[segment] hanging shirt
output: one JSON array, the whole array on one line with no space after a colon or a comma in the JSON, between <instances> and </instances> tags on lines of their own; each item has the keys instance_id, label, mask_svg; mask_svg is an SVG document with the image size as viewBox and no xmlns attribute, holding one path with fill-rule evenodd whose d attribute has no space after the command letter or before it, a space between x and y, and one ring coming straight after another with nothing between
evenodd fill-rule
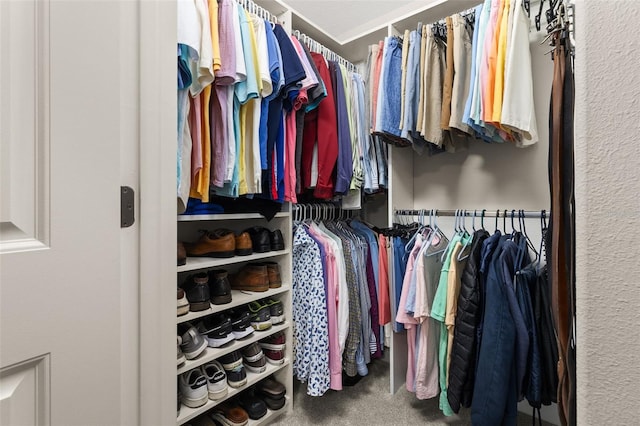
<instances>
[{"instance_id":1,"label":"hanging shirt","mask_svg":"<svg viewBox=\"0 0 640 426\"><path fill-rule=\"evenodd\" d=\"M489 22L489 26L486 32L483 65L482 71L484 71L482 85L482 120L486 122L491 122L493 114L493 103L495 84L498 47L500 36L501 22L505 4L505 0L493 0L491 8L491 13Z\"/></svg>"},{"instance_id":2,"label":"hanging shirt","mask_svg":"<svg viewBox=\"0 0 640 426\"><path fill-rule=\"evenodd\" d=\"M293 269L299 273L294 274L292 286L293 310L295 353L293 368L294 373L299 380L307 382L307 394L311 396L321 396L329 389L330 381L329 358L328 325L321 254L318 246L304 229L301 224L294 230L293 247Z\"/></svg>"},{"instance_id":3,"label":"hanging shirt","mask_svg":"<svg viewBox=\"0 0 640 426\"><path fill-rule=\"evenodd\" d=\"M440 322L441 326L438 355L439 365L439 370L440 396L439 405L441 410L445 416L450 416L454 414L449 404L447 396L447 376L446 365L448 340L445 322L446 314L446 307L448 280L448 275L450 270L453 248L461 239L461 235L455 235L452 239L450 244L447 250L445 259L443 263L439 283L434 299L431 311L431 317Z\"/></svg>"},{"instance_id":4,"label":"hanging shirt","mask_svg":"<svg viewBox=\"0 0 640 426\"><path fill-rule=\"evenodd\" d=\"M334 190L336 194L347 194L350 185L353 172L352 147L351 143L350 132L344 87L342 79L342 75L339 64L333 61L329 62L334 93L334 98L337 118L338 140L338 147L337 170L336 185Z\"/></svg>"},{"instance_id":5,"label":"hanging shirt","mask_svg":"<svg viewBox=\"0 0 640 426\"><path fill-rule=\"evenodd\" d=\"M232 1L228 0L219 0L217 11L218 20L217 29L217 34L219 45L220 66L215 75L215 83L213 89L205 88L203 102L203 134L207 135L207 146L203 145L203 170L199 183L199 191L208 201L209 183L217 187L222 187L225 181L231 179L233 165L227 179L228 160L229 162L232 149L228 146L233 142L233 152L235 152L235 139L230 140L229 117L231 112L229 95L233 93L233 85L236 79L237 64L236 59L235 36L233 26L234 19ZM211 156L215 159L212 165Z\"/></svg>"},{"instance_id":6,"label":"hanging shirt","mask_svg":"<svg viewBox=\"0 0 640 426\"><path fill-rule=\"evenodd\" d=\"M282 62L280 49L274 34L270 23L266 23L265 30L269 63L269 70L271 81L272 93L262 99L261 107L260 126L260 147L261 169L265 172L268 168L267 143L268 137L268 132L269 102L280 95L280 91L284 82L281 78L282 74Z\"/></svg>"},{"instance_id":7,"label":"hanging shirt","mask_svg":"<svg viewBox=\"0 0 640 426\"><path fill-rule=\"evenodd\" d=\"M336 265L338 281L337 284L337 308L338 334L340 353L343 356L349 330L349 290L347 282L346 271L345 256L341 239L325 227L321 222L318 227L331 241L332 250L336 256Z\"/></svg>"},{"instance_id":8,"label":"hanging shirt","mask_svg":"<svg viewBox=\"0 0 640 426\"><path fill-rule=\"evenodd\" d=\"M512 0L505 0L504 9L501 19L497 48L496 67L494 89L492 115L489 121L497 123L501 123L502 104L503 98L505 65L509 35L509 17L513 15Z\"/></svg>"},{"instance_id":9,"label":"hanging shirt","mask_svg":"<svg viewBox=\"0 0 640 426\"><path fill-rule=\"evenodd\" d=\"M213 54L211 28L209 18L209 14L207 0L194 0L198 17L197 24L200 28L200 44L198 50L199 56L197 65L192 72L195 77L190 90L192 96L198 96L203 89L214 81L213 64Z\"/></svg>"},{"instance_id":10,"label":"hanging shirt","mask_svg":"<svg viewBox=\"0 0 640 426\"><path fill-rule=\"evenodd\" d=\"M431 318L431 309L438 285L439 277L442 267L441 254L448 244L448 239L439 232L430 236L430 242L419 255L416 267L416 272L419 283L417 287L415 308L413 315L419 323L417 335L418 345L416 376L416 397L420 399L429 399L437 396L440 390L438 378L439 373L438 354L438 345L441 330L440 325L435 319Z\"/></svg>"},{"instance_id":11,"label":"hanging shirt","mask_svg":"<svg viewBox=\"0 0 640 426\"><path fill-rule=\"evenodd\" d=\"M518 142L517 146L528 146L534 144L538 141L538 135L533 92L533 81L531 61L531 55L529 47L529 28L530 22L523 7L522 0L514 0L513 21L506 59L504 82L504 94L501 121L504 126L523 133L523 139Z\"/></svg>"},{"instance_id":12,"label":"hanging shirt","mask_svg":"<svg viewBox=\"0 0 640 426\"><path fill-rule=\"evenodd\" d=\"M186 209L190 190L191 174L191 153L192 141L188 121L183 119L182 122L182 132L179 136L178 145L180 150L179 161L180 162L178 188L178 214L183 213ZM182 110L186 116L189 112L188 90L178 90L178 103L183 105Z\"/></svg>"},{"instance_id":13,"label":"hanging shirt","mask_svg":"<svg viewBox=\"0 0 640 426\"><path fill-rule=\"evenodd\" d=\"M192 75L190 69L190 63L195 55L195 51L185 44L178 44L177 53L177 61L178 79L177 84L178 88L177 93L177 104L178 108L177 121L177 175L176 188L179 201L178 210L181 211L186 208L187 199L184 199L184 192L183 183L184 177L187 172L185 168L190 166L190 150L191 140L185 141L185 129L188 125L187 120L187 115L189 110L188 93L189 88L192 83ZM189 160L189 164L186 164L185 154ZM186 149L188 144L189 150Z\"/></svg>"},{"instance_id":14,"label":"hanging shirt","mask_svg":"<svg viewBox=\"0 0 640 426\"><path fill-rule=\"evenodd\" d=\"M212 45L212 69L214 73L214 79L215 79L217 72L221 69L222 63L219 41L219 4L217 0L208 0L208 6L210 30Z\"/></svg>"},{"instance_id":15,"label":"hanging shirt","mask_svg":"<svg viewBox=\"0 0 640 426\"><path fill-rule=\"evenodd\" d=\"M269 80L269 85L271 85L269 74L267 70L263 72L260 67L262 62L269 62L267 57L261 58L267 54L266 49L266 34L263 28L254 28L254 19L245 11L249 31L249 35L251 50L251 59L254 64L254 75L257 85L257 96L252 98L245 104L247 121L246 124L245 155L245 173L246 193L251 194L261 193L261 182L260 143L259 131L260 125L261 103L260 97L265 90L263 85L264 79ZM264 45L263 54L259 53L259 49L258 38ZM262 20L255 18L259 24L264 24Z\"/></svg>"},{"instance_id":16,"label":"hanging shirt","mask_svg":"<svg viewBox=\"0 0 640 426\"><path fill-rule=\"evenodd\" d=\"M327 268L325 272L325 289L327 305L328 330L329 342L329 366L331 375L330 384L330 388L334 390L342 390L342 355L339 342L338 321L339 285L339 280L336 254L334 250L336 243L321 230L315 223L311 223L307 231L324 245L324 249Z\"/></svg>"},{"instance_id":17,"label":"hanging shirt","mask_svg":"<svg viewBox=\"0 0 640 426\"><path fill-rule=\"evenodd\" d=\"M415 348L416 332L416 325L419 323L405 309L409 288L416 285L415 263L423 242L423 236L417 233L414 246L409 256L406 269L403 280L400 300L396 317L396 321L403 324L407 332L407 354L408 358L407 362L406 383L407 390L411 392L415 392L415 376L416 354Z\"/></svg>"},{"instance_id":18,"label":"hanging shirt","mask_svg":"<svg viewBox=\"0 0 640 426\"><path fill-rule=\"evenodd\" d=\"M461 280L461 274L465 267L469 249L470 237L456 244L452 252L450 267L450 271L448 277L447 288L446 311L445 323L447 330L447 358L446 362L447 380L447 388L449 385L449 375L454 334L458 297L460 292Z\"/></svg>"},{"instance_id":19,"label":"hanging shirt","mask_svg":"<svg viewBox=\"0 0 640 426\"><path fill-rule=\"evenodd\" d=\"M202 92L199 96L189 99L190 105L189 124L192 141L191 162L191 180L190 197L202 199L202 195L197 191L200 180L200 175L202 171L203 163L203 140L202 109L201 101L203 96ZM209 93L211 88L209 87Z\"/></svg>"}]
</instances>

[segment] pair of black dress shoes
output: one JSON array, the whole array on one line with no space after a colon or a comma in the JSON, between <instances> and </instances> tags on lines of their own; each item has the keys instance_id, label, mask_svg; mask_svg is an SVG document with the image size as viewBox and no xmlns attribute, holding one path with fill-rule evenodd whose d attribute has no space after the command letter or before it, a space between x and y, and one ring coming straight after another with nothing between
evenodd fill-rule
<instances>
[{"instance_id":1,"label":"pair of black dress shoes","mask_svg":"<svg viewBox=\"0 0 640 426\"><path fill-rule=\"evenodd\" d=\"M271 231L264 227L256 226L246 230L250 235L252 242L252 248L254 253L262 253L270 251L277 251L284 250L285 246L282 232L278 229Z\"/></svg>"}]
</instances>

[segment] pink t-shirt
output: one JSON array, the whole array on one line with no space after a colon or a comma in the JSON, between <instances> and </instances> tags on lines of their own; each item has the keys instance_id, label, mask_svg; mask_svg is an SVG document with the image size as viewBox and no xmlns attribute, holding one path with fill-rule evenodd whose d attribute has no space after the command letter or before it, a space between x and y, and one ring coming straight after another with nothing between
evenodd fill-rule
<instances>
[{"instance_id":1,"label":"pink t-shirt","mask_svg":"<svg viewBox=\"0 0 640 426\"><path fill-rule=\"evenodd\" d=\"M383 326L384 325L391 322L391 314L389 294L389 282L388 263L387 244L386 237L381 234L378 236L379 242L379 291L378 295L379 309L379 325Z\"/></svg>"},{"instance_id":2,"label":"pink t-shirt","mask_svg":"<svg viewBox=\"0 0 640 426\"><path fill-rule=\"evenodd\" d=\"M420 322L417 332L418 348L415 378L415 391L417 399L428 399L436 397L439 393L440 389L439 384L438 347L438 333L439 325L435 325L433 319L419 315L419 311L424 313L425 309L423 301L425 300L424 293L427 289L427 284L425 276L424 258L424 250L419 254L416 264L416 302L414 315Z\"/></svg>"},{"instance_id":3,"label":"pink t-shirt","mask_svg":"<svg viewBox=\"0 0 640 426\"><path fill-rule=\"evenodd\" d=\"M410 314L406 312L405 308L412 274L415 267L416 258L421 248L423 241L422 235L417 234L415 243L408 260L406 271L404 276L400 301L396 317L396 321L402 323L407 331L407 360L406 387L408 391L415 392L415 370L416 360L415 341L418 321Z\"/></svg>"},{"instance_id":4,"label":"pink t-shirt","mask_svg":"<svg viewBox=\"0 0 640 426\"><path fill-rule=\"evenodd\" d=\"M336 258L328 238L324 234L313 222L309 227L309 231L317 240L321 242L326 255L325 262L326 266L325 277L325 284L327 307L329 350L330 388L334 390L342 390L342 357L340 351L337 316L338 292L337 287L339 283L338 271L336 263Z\"/></svg>"}]
</instances>

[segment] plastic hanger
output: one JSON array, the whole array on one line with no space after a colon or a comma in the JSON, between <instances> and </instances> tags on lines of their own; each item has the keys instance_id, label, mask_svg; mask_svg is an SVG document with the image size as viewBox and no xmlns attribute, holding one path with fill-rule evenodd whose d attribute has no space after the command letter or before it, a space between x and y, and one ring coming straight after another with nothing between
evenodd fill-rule
<instances>
[{"instance_id":1,"label":"plastic hanger","mask_svg":"<svg viewBox=\"0 0 640 426\"><path fill-rule=\"evenodd\" d=\"M415 240L418 234L423 230L424 226L421 225L413 234L409 241L405 245L405 250L406 252L410 251L411 247L412 247Z\"/></svg>"},{"instance_id":2,"label":"plastic hanger","mask_svg":"<svg viewBox=\"0 0 640 426\"><path fill-rule=\"evenodd\" d=\"M470 253L464 255L465 251L472 241L472 239L469 233L466 228L466 218L467 214L466 210L463 210L462 217L463 237L466 237L466 241L463 245L459 253L458 254L457 259L459 262L464 260L469 257ZM475 217L475 210L474 212L474 219ZM475 233L475 227L474 230Z\"/></svg>"},{"instance_id":3,"label":"plastic hanger","mask_svg":"<svg viewBox=\"0 0 640 426\"><path fill-rule=\"evenodd\" d=\"M430 221L430 226L432 226L431 233L427 243L430 245L432 245L434 239L437 237L441 239L446 237L442 231L437 224L437 210L431 210L430 220L433 220L432 224ZM437 255L443 252L446 252L447 248L445 246L445 249L429 253L425 252L424 256L429 257Z\"/></svg>"},{"instance_id":4,"label":"plastic hanger","mask_svg":"<svg viewBox=\"0 0 640 426\"><path fill-rule=\"evenodd\" d=\"M532 250L535 256L535 257L534 261L538 261L540 254L533 243L532 242L526 230L526 225L524 209L523 211L522 209L519 213L521 220L521 224L520 224L522 231L523 234L526 239L528 247Z\"/></svg>"},{"instance_id":5,"label":"plastic hanger","mask_svg":"<svg viewBox=\"0 0 640 426\"><path fill-rule=\"evenodd\" d=\"M459 227L458 229L459 219L459 210L456 210L454 214L455 216L455 223L454 228L455 232L451 239L449 241L446 248L443 251L440 259L442 264L443 263L444 263L446 257L446 253L450 251L454 241L455 237L461 235Z\"/></svg>"}]
</instances>

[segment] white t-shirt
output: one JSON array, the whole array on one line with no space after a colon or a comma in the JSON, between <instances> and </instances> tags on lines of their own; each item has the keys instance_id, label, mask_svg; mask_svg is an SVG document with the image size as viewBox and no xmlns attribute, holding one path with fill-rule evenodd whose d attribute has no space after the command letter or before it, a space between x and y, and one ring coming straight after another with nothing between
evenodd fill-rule
<instances>
[{"instance_id":1,"label":"white t-shirt","mask_svg":"<svg viewBox=\"0 0 640 426\"><path fill-rule=\"evenodd\" d=\"M200 50L201 33L202 29L198 22L198 14L194 0L178 0L177 5L177 39L179 44L184 44L190 47L199 54Z\"/></svg>"},{"instance_id":2,"label":"white t-shirt","mask_svg":"<svg viewBox=\"0 0 640 426\"><path fill-rule=\"evenodd\" d=\"M193 97L198 96L203 89L214 81L213 62L213 53L211 31L207 0L195 0L195 6L197 13L197 24L199 27L200 38L199 43L199 59L197 64L192 71L193 77L193 82L190 90Z\"/></svg>"},{"instance_id":3,"label":"white t-shirt","mask_svg":"<svg viewBox=\"0 0 640 426\"><path fill-rule=\"evenodd\" d=\"M529 27L530 23L522 4L522 0L515 0L513 18L505 65L504 90L501 121L502 125L513 129L522 133L522 140L516 144L521 147L535 144L538 140L537 122L535 112L531 58L529 39Z\"/></svg>"}]
</instances>

